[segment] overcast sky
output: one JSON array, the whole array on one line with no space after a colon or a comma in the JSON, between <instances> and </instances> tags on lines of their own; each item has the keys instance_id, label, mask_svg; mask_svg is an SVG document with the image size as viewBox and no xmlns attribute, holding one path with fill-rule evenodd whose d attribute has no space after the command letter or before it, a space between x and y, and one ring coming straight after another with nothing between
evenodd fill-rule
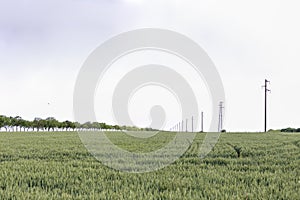
<instances>
[{"instance_id":1,"label":"overcast sky","mask_svg":"<svg viewBox=\"0 0 300 200\"><path fill-rule=\"evenodd\" d=\"M21 116L26 119L41 117L53 116L60 120L73 119L73 90L77 75L84 61L93 50L102 43L113 36L123 32L139 28L164 28L182 33L198 43L204 49L214 62L221 76L225 88L226 100L226 115L225 128L232 131L263 131L263 91L262 87L265 77L271 81L270 87L272 91L269 97L269 128L300 127L300 92L300 61L299 57L300 49L300 3L296 0L254 0L250 1L232 0L209 1L197 0L67 0L47 0L43 1L23 0L14 0L8 1L0 0L0 114L11 116ZM102 115L101 120L113 124L109 116Z\"/></svg>"}]
</instances>

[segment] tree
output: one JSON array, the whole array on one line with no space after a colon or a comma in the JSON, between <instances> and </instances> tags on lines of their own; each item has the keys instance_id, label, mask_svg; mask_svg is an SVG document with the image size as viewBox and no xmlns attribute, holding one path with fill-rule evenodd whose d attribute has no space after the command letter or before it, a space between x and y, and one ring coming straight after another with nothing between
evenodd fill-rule
<instances>
[{"instance_id":1,"label":"tree","mask_svg":"<svg viewBox=\"0 0 300 200\"><path fill-rule=\"evenodd\" d=\"M33 122L31 121L25 120L24 125L24 130L27 129L27 132L31 127L33 130Z\"/></svg>"},{"instance_id":2,"label":"tree","mask_svg":"<svg viewBox=\"0 0 300 200\"><path fill-rule=\"evenodd\" d=\"M5 128L8 124L7 125L8 120L7 122L7 117L2 115L0 115L0 130L3 126ZM7 132L7 127L6 130Z\"/></svg>"},{"instance_id":3,"label":"tree","mask_svg":"<svg viewBox=\"0 0 300 200\"><path fill-rule=\"evenodd\" d=\"M100 123L100 129L109 129L109 126L105 123Z\"/></svg>"},{"instance_id":4,"label":"tree","mask_svg":"<svg viewBox=\"0 0 300 200\"><path fill-rule=\"evenodd\" d=\"M5 128L5 129L7 133L10 129L11 125L11 119L12 118L8 117L1 115L0 118L0 128L3 128L1 127Z\"/></svg>"},{"instance_id":5,"label":"tree","mask_svg":"<svg viewBox=\"0 0 300 200\"><path fill-rule=\"evenodd\" d=\"M70 121L66 121L67 127L68 129L72 129L74 132L75 127L76 129L76 124L75 123Z\"/></svg>"},{"instance_id":6,"label":"tree","mask_svg":"<svg viewBox=\"0 0 300 200\"><path fill-rule=\"evenodd\" d=\"M119 127L121 126L116 125L115 126L114 124L113 129L118 130L122 129Z\"/></svg>"},{"instance_id":7,"label":"tree","mask_svg":"<svg viewBox=\"0 0 300 200\"><path fill-rule=\"evenodd\" d=\"M18 124L20 128L20 132L21 131L22 127L24 132L27 126L28 128L29 122L28 121L23 119L19 119Z\"/></svg>"},{"instance_id":8,"label":"tree","mask_svg":"<svg viewBox=\"0 0 300 200\"><path fill-rule=\"evenodd\" d=\"M62 128L66 130L66 131L70 131L68 130L72 129L74 130L76 127L75 123L67 120L62 123Z\"/></svg>"},{"instance_id":9,"label":"tree","mask_svg":"<svg viewBox=\"0 0 300 200\"><path fill-rule=\"evenodd\" d=\"M97 122L93 122L92 124L92 128L95 130L101 129L101 125Z\"/></svg>"},{"instance_id":10,"label":"tree","mask_svg":"<svg viewBox=\"0 0 300 200\"><path fill-rule=\"evenodd\" d=\"M35 118L33 122L33 129L36 128L37 130L38 131L44 127L44 123L42 119L40 118Z\"/></svg>"},{"instance_id":11,"label":"tree","mask_svg":"<svg viewBox=\"0 0 300 200\"><path fill-rule=\"evenodd\" d=\"M143 129L133 126L129 126L109 125L105 123L93 122L86 122L82 124L78 122L74 122L66 120L66 121L61 122L57 120L53 117L49 117L45 119L40 118L36 117L33 121L30 121L23 119L19 116L13 117L9 117L2 115L0 115L0 129L4 127L6 131L29 131L27 130L31 129L34 131L41 131L39 130L47 131L51 131L59 130L68 131L77 129L84 130L100 130L98 129L107 130L112 130L110 129L119 130L129 130L133 131L144 130L154 130L156 129L148 128Z\"/></svg>"},{"instance_id":12,"label":"tree","mask_svg":"<svg viewBox=\"0 0 300 200\"><path fill-rule=\"evenodd\" d=\"M85 122L84 125L83 123L81 127L86 130L91 128L92 126L91 122Z\"/></svg>"},{"instance_id":13,"label":"tree","mask_svg":"<svg viewBox=\"0 0 300 200\"><path fill-rule=\"evenodd\" d=\"M49 117L45 120L46 128L49 132L51 128L53 132L55 129L56 128L58 128L58 124L59 124L58 120L56 120L56 119L52 117Z\"/></svg>"},{"instance_id":14,"label":"tree","mask_svg":"<svg viewBox=\"0 0 300 200\"><path fill-rule=\"evenodd\" d=\"M11 117L11 126L16 128L15 129L17 132L19 127L20 131L21 131L21 127L22 119L20 116L15 116L17 117L12 118L14 117Z\"/></svg>"},{"instance_id":15,"label":"tree","mask_svg":"<svg viewBox=\"0 0 300 200\"><path fill-rule=\"evenodd\" d=\"M75 128L78 129L80 128L81 124L78 122L74 122Z\"/></svg>"}]
</instances>

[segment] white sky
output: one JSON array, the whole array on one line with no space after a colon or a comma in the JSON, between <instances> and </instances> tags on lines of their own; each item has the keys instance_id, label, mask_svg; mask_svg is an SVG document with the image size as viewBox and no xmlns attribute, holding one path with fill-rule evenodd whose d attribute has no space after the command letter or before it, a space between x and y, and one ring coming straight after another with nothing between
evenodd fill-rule
<instances>
[{"instance_id":1,"label":"white sky","mask_svg":"<svg viewBox=\"0 0 300 200\"><path fill-rule=\"evenodd\" d=\"M15 0L9 1L0 0L0 114L11 116L21 116L26 119L53 116L60 120L73 119L73 91L76 78L82 64L89 54L100 44L116 34L134 29L149 27L170 29L181 33L191 38L204 48L215 64L222 78L226 95L226 115L225 128L232 131L259 131L263 129L263 90L261 86L265 78L270 79L272 92L269 97L269 128L300 127L299 107L300 97L299 91L300 83L300 61L299 57L300 49L300 11L300 3L296 0L259 0L246 1L238 0L214 0L210 1L196 0L78 0L61 1L57 0L39 1L27 0L19 1ZM113 123L110 116L102 115L100 119L109 123Z\"/></svg>"}]
</instances>

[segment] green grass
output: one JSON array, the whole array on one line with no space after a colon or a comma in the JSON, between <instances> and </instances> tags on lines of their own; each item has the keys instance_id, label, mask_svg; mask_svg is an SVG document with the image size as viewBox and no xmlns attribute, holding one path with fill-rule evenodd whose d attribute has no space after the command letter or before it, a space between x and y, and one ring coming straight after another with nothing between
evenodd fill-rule
<instances>
[{"instance_id":1,"label":"green grass","mask_svg":"<svg viewBox=\"0 0 300 200\"><path fill-rule=\"evenodd\" d=\"M0 133L0 199L202 199L299 199L300 183L300 134L260 133L228 133L222 134L219 141L210 154L203 160L198 159L198 151L205 134L198 134L191 147L181 158L171 165L161 170L142 174L129 174L116 171L105 166L91 156L84 147L76 133ZM140 152L146 152L162 146L173 137L172 133L162 133L157 136L146 139L135 139L115 133L108 133L111 140L121 147L131 151ZM241 157L237 158L234 146L241 148Z\"/></svg>"}]
</instances>

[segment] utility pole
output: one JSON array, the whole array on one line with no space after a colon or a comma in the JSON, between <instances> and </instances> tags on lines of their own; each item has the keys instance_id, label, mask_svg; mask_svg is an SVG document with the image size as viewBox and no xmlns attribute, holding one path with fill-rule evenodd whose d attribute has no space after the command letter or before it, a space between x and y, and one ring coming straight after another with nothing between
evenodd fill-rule
<instances>
[{"instance_id":1,"label":"utility pole","mask_svg":"<svg viewBox=\"0 0 300 200\"><path fill-rule=\"evenodd\" d=\"M265 91L265 103L264 118L264 132L267 132L267 93L271 91L271 90L268 89L268 83L270 83L270 80L269 82L266 78L265 81L265 85L261 87L264 87Z\"/></svg>"},{"instance_id":2,"label":"utility pole","mask_svg":"<svg viewBox=\"0 0 300 200\"><path fill-rule=\"evenodd\" d=\"M193 132L193 115L192 117L192 134Z\"/></svg>"},{"instance_id":3,"label":"utility pole","mask_svg":"<svg viewBox=\"0 0 300 200\"><path fill-rule=\"evenodd\" d=\"M201 113L201 132L204 132L204 123L203 125L204 121L204 115L202 111Z\"/></svg>"},{"instance_id":4,"label":"utility pole","mask_svg":"<svg viewBox=\"0 0 300 200\"><path fill-rule=\"evenodd\" d=\"M186 119L186 132L188 132L188 119Z\"/></svg>"},{"instance_id":5,"label":"utility pole","mask_svg":"<svg viewBox=\"0 0 300 200\"><path fill-rule=\"evenodd\" d=\"M223 129L223 111L224 105L223 107L223 102L221 101L219 105L219 119L218 130L220 133Z\"/></svg>"},{"instance_id":6,"label":"utility pole","mask_svg":"<svg viewBox=\"0 0 300 200\"><path fill-rule=\"evenodd\" d=\"M184 132L184 121L182 119L182 128L181 126L182 130L180 131Z\"/></svg>"}]
</instances>

